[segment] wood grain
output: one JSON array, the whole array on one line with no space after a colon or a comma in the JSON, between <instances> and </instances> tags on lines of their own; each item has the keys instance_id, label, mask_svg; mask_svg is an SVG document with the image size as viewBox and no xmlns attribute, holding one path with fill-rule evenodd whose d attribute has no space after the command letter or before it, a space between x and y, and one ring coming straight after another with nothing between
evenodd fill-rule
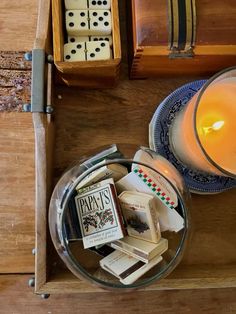
<instances>
[{"instance_id":1,"label":"wood grain","mask_svg":"<svg viewBox=\"0 0 236 314\"><path fill-rule=\"evenodd\" d=\"M57 93L62 95L62 100L57 99L59 118L65 113L68 120L66 124L58 118L57 123L61 128L57 132L57 138L65 139L63 143L57 143L56 151L62 155L57 157L56 168L58 176L70 162L91 148L114 141L125 141L132 143L136 141L146 143L147 139L147 131L146 126L157 103L172 90L190 79L130 82L126 77L127 69L123 68L123 74L124 80L117 90L93 91L81 91L81 98L75 89L71 90L73 102L69 103L67 108L66 95L70 94L69 90L58 88ZM130 294L103 294L92 293L77 295L71 295L55 296L47 301L43 301L32 294L32 290L26 287L29 276L6 275L0 275L0 300L1 306L0 313L60 313L103 313L121 312L132 313L146 313L153 313L157 309L159 313L224 313L236 313L235 289L210 289L206 290L138 292ZM0 242L0 272L33 272L33 258L31 254L31 249L34 242L33 230L34 226L33 200L34 172L33 165L34 153L33 148L34 144L31 118L31 114L0 113L0 159L1 183L1 205L0 238L5 240ZM198 196L194 198L195 210L194 216L199 228L198 233L202 230L202 213L205 220L208 208L212 211L214 207L224 194L215 198ZM11 1L11 7L15 8L16 14L7 15L1 10L1 20L7 16L13 22L18 15L19 7L18 1ZM19 45L21 51L29 40L24 31L18 29L15 35L22 39ZM189 261L198 260L193 251L191 255L187 255L183 270L190 274L187 265ZM10 37L4 38L9 31L5 29L4 34L1 38L8 48L12 44L16 48ZM220 221L225 218L218 214L213 220L213 227L218 228ZM214 235L212 228L206 225L203 229L206 237ZM1 6L6 12L10 2L2 1ZM35 19L31 19L30 23L29 32L33 32ZM83 109L81 115L77 106L81 105L81 100L84 96ZM223 224L218 233L223 232L228 228ZM120 116L114 117L113 109L117 109ZM29 7L29 11L22 13L28 16L30 11L36 9ZM216 211L225 209L222 202L222 207L218 206ZM74 145L70 146L67 142L68 137ZM73 118L73 112L78 114L78 119ZM26 187L27 193L22 192L22 187ZM132 118L133 108L137 114ZM231 200L232 195L229 191L227 195ZM96 309L91 304L91 300L96 304ZM79 133L83 127L83 131L81 139ZM215 269L210 264L207 269ZM226 206L232 205L230 199ZM72 117L72 126L68 125ZM112 116L112 121L105 121ZM14 184L14 200L12 189ZM212 221L208 217L207 224ZM195 243L193 249L200 244ZM137 127L137 135L135 132L134 127ZM17 245L15 241L19 234ZM201 213L197 214L200 207ZM130 92L131 102L128 96ZM214 241L212 236L210 243ZM100 105L96 106L97 100ZM223 251L228 254L229 250ZM144 125L139 128L140 123ZM64 105L60 104L64 100ZM230 236L228 232L226 238Z\"/></svg>"},{"instance_id":2,"label":"wood grain","mask_svg":"<svg viewBox=\"0 0 236 314\"><path fill-rule=\"evenodd\" d=\"M169 314L181 314L186 313L197 314L201 313L214 314L234 314L236 311L236 298L235 300L236 289L217 289L180 291L176 290L172 291L165 291L124 293L91 293L75 295L66 294L60 295L52 295L48 300L42 300L39 296L33 295L32 289L27 288L27 282L30 277L25 275L9 276L0 276L0 304L1 302L0 314L10 313L19 314L29 314L33 313L42 314L49 313L57 314L61 313L80 314L95 314L121 313L134 314L150 314L154 313Z\"/></svg>"},{"instance_id":3,"label":"wood grain","mask_svg":"<svg viewBox=\"0 0 236 314\"><path fill-rule=\"evenodd\" d=\"M31 63L30 61L26 61L24 55L25 55L25 51L0 51L0 69L9 70L31 70Z\"/></svg>"},{"instance_id":4,"label":"wood grain","mask_svg":"<svg viewBox=\"0 0 236 314\"><path fill-rule=\"evenodd\" d=\"M30 102L31 78L31 62L25 61L24 56L24 52L14 52L9 51L5 52L0 52L0 111L22 111L23 104Z\"/></svg>"},{"instance_id":5,"label":"wood grain","mask_svg":"<svg viewBox=\"0 0 236 314\"><path fill-rule=\"evenodd\" d=\"M112 19L112 31L113 45L113 49L114 59L117 59L117 61L121 59L121 40L120 31L119 12L119 1L112 1L111 11Z\"/></svg>"},{"instance_id":6,"label":"wood grain","mask_svg":"<svg viewBox=\"0 0 236 314\"><path fill-rule=\"evenodd\" d=\"M196 3L197 23L196 46L201 45L236 45L236 39L235 35L236 31L236 9L234 0L226 0L223 2L220 0L215 0L213 7L211 1L199 0ZM155 1L149 0L134 0L133 2L136 19L136 29L137 35L136 39L138 47L147 46L163 46L168 47L168 34L169 30L168 17L168 5L166 1L162 0Z\"/></svg>"},{"instance_id":7,"label":"wood grain","mask_svg":"<svg viewBox=\"0 0 236 314\"><path fill-rule=\"evenodd\" d=\"M168 6L167 1L161 0L157 1L129 0L129 16L128 25L132 30L133 38L130 34L130 47L129 51L130 59L130 70L132 78L141 78L170 76L189 75L193 74L202 76L210 75L227 67L235 65L236 47L236 9L234 0L226 0L223 4L221 0L214 1L214 9L211 1L200 0L196 2L197 21L196 32L196 44L194 48L195 57L191 58L178 58L170 59L168 56L170 52L168 47L169 31L169 27Z\"/></svg>"},{"instance_id":8,"label":"wood grain","mask_svg":"<svg viewBox=\"0 0 236 314\"><path fill-rule=\"evenodd\" d=\"M7 113L0 113L0 183L0 253L0 273L12 273L16 272L21 273L30 272L34 272L34 259L31 252L34 245L34 137L31 114Z\"/></svg>"},{"instance_id":9,"label":"wood grain","mask_svg":"<svg viewBox=\"0 0 236 314\"><path fill-rule=\"evenodd\" d=\"M51 2L50 0L46 0L44 1L38 0L37 20L35 37L34 40L33 48L36 49L44 49L47 54L51 53L52 51L52 43L51 36L52 38L51 31Z\"/></svg>"},{"instance_id":10,"label":"wood grain","mask_svg":"<svg viewBox=\"0 0 236 314\"><path fill-rule=\"evenodd\" d=\"M38 0L27 0L15 1L0 0L0 30L1 34L0 39L0 49L6 51L20 51L31 50L32 48L35 37L37 14L37 8Z\"/></svg>"},{"instance_id":11,"label":"wood grain","mask_svg":"<svg viewBox=\"0 0 236 314\"><path fill-rule=\"evenodd\" d=\"M76 88L57 87L55 96L60 95L60 100L56 96L55 103L56 143L56 154L55 167L59 175L69 163L91 150L100 146L110 144L114 142L147 145L148 139L148 124L157 106L171 91L194 78L190 78L154 80L144 81L139 80L135 81L130 81L127 77L127 69L126 65L122 65L122 79L116 89L100 91L96 90L91 91L87 90L79 90L79 96Z\"/></svg>"},{"instance_id":12,"label":"wood grain","mask_svg":"<svg viewBox=\"0 0 236 314\"><path fill-rule=\"evenodd\" d=\"M141 289L141 291L149 291L172 290L179 289L184 290L195 289L218 288L229 288L236 287L236 273L235 266L227 266L223 265L219 266L213 265L197 265L187 266L182 264L170 275L166 278L158 282L154 282L153 284ZM105 292L108 293L110 291L99 288L94 284L88 283L77 278L64 267L60 267L60 263L54 262L50 275L47 280L46 284L39 289L36 293L42 293L61 294L61 292L74 294L95 293L93 292L101 293ZM90 264L94 262L90 260Z\"/></svg>"},{"instance_id":13,"label":"wood grain","mask_svg":"<svg viewBox=\"0 0 236 314\"><path fill-rule=\"evenodd\" d=\"M64 56L63 49L64 44L66 40L65 36L64 35L64 16L62 10L62 2L57 0L52 0L52 23L53 29L52 27L53 33L53 39L54 55L54 62L58 62L63 61Z\"/></svg>"},{"instance_id":14,"label":"wood grain","mask_svg":"<svg viewBox=\"0 0 236 314\"><path fill-rule=\"evenodd\" d=\"M35 221L36 231L36 256L35 263L36 285L36 290L40 288L46 282L47 270L47 266L45 262L47 253L47 213L46 209L49 204L49 187L51 186L49 182L50 170L53 166L49 167L49 163L51 159L48 153L50 152L52 156L52 144L51 139L53 132L51 122L51 116L43 113L33 113L33 120L35 136L35 160L36 182L35 205L36 217Z\"/></svg>"},{"instance_id":15,"label":"wood grain","mask_svg":"<svg viewBox=\"0 0 236 314\"><path fill-rule=\"evenodd\" d=\"M79 98L77 89L60 86L56 87L56 94L61 96L55 98L55 119L56 129L54 166L56 178L60 175L68 165L99 146L122 142L127 144L148 145L148 124L158 103L173 90L189 79L175 80L129 81L125 75L116 90L92 91L81 90ZM234 226L235 217L235 189L222 194L211 196L194 196L191 210L192 216L193 233L192 240L189 244L182 262L176 271L160 284L152 285L150 289L163 289L203 287L227 287L236 285L236 276L233 270L236 263L236 256L234 248L236 240L236 234ZM53 259L47 258L48 269L53 270L53 277L49 276L46 285L37 288L37 292L48 292L59 293L62 289L66 292L95 291L91 287L77 280L68 272L58 268L58 272L53 269L53 265L61 264L56 253ZM225 273L222 268L226 269Z\"/></svg>"},{"instance_id":16,"label":"wood grain","mask_svg":"<svg viewBox=\"0 0 236 314\"><path fill-rule=\"evenodd\" d=\"M33 112L32 116L34 129L35 141L35 217L36 237L35 241L36 247L35 270L36 280L35 284L36 290L46 282L47 272L47 266L45 262L47 253L47 213L46 209L49 204L50 190L52 179L51 177L53 144L52 140L53 136L53 127L51 118L51 114L47 114L38 112ZM51 53L52 49L52 43L50 42L51 34L51 11L50 13L51 4L51 0L45 0L43 1L39 1L39 7L37 25L35 42L34 43L34 49L39 49L43 50L47 53ZM52 89L52 67L50 64L47 68L47 77L45 77L46 95L45 99L49 102L45 105L52 105L51 101Z\"/></svg>"},{"instance_id":17,"label":"wood grain","mask_svg":"<svg viewBox=\"0 0 236 314\"><path fill-rule=\"evenodd\" d=\"M34 272L34 258L31 252L34 245L34 137L32 123L32 119L30 114L7 113L6 111L19 111L22 109L22 104L30 101L30 93L31 63L24 60L24 50L31 50L35 34L35 28L37 5L37 1L26 0L20 1L11 1L9 10L9 1L2 0L0 4L0 28L1 32L0 45L1 49L0 56L0 111L5 111L0 113L0 196L0 273L17 273Z\"/></svg>"},{"instance_id":18,"label":"wood grain","mask_svg":"<svg viewBox=\"0 0 236 314\"><path fill-rule=\"evenodd\" d=\"M58 174L69 164L74 160L85 154L90 150L103 145L120 142L131 144L144 145L148 145L148 124L157 106L162 100L168 94L187 80L174 80L130 81L127 79L123 79L115 90L101 92L97 91L80 91L80 97L77 97L77 93L76 89L58 88L57 93L63 96L61 100L56 99L56 147L55 162L56 170ZM191 213L194 227L194 233L191 244L185 255L184 263L191 264L219 264L236 263L236 256L234 248L236 241L236 231L234 227L234 222L236 218L235 204L236 200L235 189L218 195L210 196L193 196Z\"/></svg>"},{"instance_id":19,"label":"wood grain","mask_svg":"<svg viewBox=\"0 0 236 314\"><path fill-rule=\"evenodd\" d=\"M197 55L192 59L174 59L170 60L167 56L161 55L155 55L155 53L149 54L148 51L144 53L138 52L133 60L132 74L132 78L147 78L154 77L158 78L169 77L180 77L190 75L196 75L204 77L211 76L217 72L236 64L235 58L236 52L236 45L234 52L229 55L225 53L220 52L219 54Z\"/></svg>"}]
</instances>

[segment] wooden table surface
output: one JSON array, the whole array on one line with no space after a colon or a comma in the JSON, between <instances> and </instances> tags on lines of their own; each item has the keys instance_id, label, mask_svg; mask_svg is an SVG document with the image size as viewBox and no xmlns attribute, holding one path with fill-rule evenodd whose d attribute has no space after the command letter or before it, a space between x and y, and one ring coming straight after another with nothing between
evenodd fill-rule
<instances>
[{"instance_id":1,"label":"wooden table surface","mask_svg":"<svg viewBox=\"0 0 236 314\"><path fill-rule=\"evenodd\" d=\"M51 296L49 300L41 300L38 296L34 295L32 289L26 285L34 270L34 261L31 251L34 246L34 137L30 113L9 112L1 111L0 116L0 238L0 313L108 313L196 313L236 313L236 289L217 289L178 291L162 291L138 292L130 294L95 294ZM10 1L2 0L0 4L0 50L11 51L20 51L32 49L35 33L37 14L37 0ZM5 68L0 70L0 102L2 97L16 88L16 83L10 80ZM106 92L98 92L97 96L106 99ZM181 80L177 81L173 80L173 86L175 87L181 84ZM22 74L17 68L16 75Z\"/></svg>"}]
</instances>

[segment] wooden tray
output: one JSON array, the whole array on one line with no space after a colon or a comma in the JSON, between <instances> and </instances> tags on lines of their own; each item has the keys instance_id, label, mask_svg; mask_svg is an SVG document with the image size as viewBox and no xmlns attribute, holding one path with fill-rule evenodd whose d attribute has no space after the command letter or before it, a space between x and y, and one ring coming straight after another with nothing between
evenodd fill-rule
<instances>
[{"instance_id":1,"label":"wooden tray","mask_svg":"<svg viewBox=\"0 0 236 314\"><path fill-rule=\"evenodd\" d=\"M38 113L33 114L36 144L36 271L36 293L73 293L102 292L103 290L79 280L66 269L52 246L47 226L48 204L52 187L58 178L71 162L78 159L88 151L103 145L120 142L144 145L148 145L148 124L159 102L172 91L193 78L170 79L143 81L129 81L127 77L127 64L122 64L122 79L116 89L99 91L80 90L63 86L55 86L53 105L55 109L53 115L49 115ZM236 253L235 249L236 237L235 221L236 217L236 196L235 189L218 195L207 196L193 195L191 212L192 216L192 236L182 262L174 272L165 279L150 286L145 290L176 289L212 288L236 287ZM50 0L41 2L42 8L47 9ZM44 32L37 42L44 42L47 37ZM54 173L53 179L50 179L50 171L53 167ZM122 4L123 8L125 0Z\"/></svg>"},{"instance_id":2,"label":"wooden tray","mask_svg":"<svg viewBox=\"0 0 236 314\"><path fill-rule=\"evenodd\" d=\"M101 61L71 62L65 62L63 61L65 37L64 34L64 13L63 4L64 0L52 0L52 9L53 31L53 39L54 61L60 77L68 86L75 86L95 88L113 87L117 83L119 76L119 69L121 58L121 49L120 36L119 19L118 0L111 0L112 27L113 47L113 59Z\"/></svg>"}]
</instances>

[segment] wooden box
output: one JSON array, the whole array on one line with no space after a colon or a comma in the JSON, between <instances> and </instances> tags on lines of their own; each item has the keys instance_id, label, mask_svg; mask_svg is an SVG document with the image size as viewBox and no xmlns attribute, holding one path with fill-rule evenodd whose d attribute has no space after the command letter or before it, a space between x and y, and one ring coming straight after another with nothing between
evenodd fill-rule
<instances>
[{"instance_id":1,"label":"wooden box","mask_svg":"<svg viewBox=\"0 0 236 314\"><path fill-rule=\"evenodd\" d=\"M100 146L118 142L148 145L147 131L149 122L158 103L174 89L187 82L189 78L142 81L130 81L124 74L118 88L101 91L95 90L78 90L64 86L55 86L55 96L51 102L54 107L54 114L33 113L33 118L35 134L36 200L35 206L36 210L36 246L35 269L36 284L35 291L40 294L81 293L94 292L101 294L102 290L78 279L68 270L60 259L51 242L48 226L48 205L53 187L62 173L73 161L78 159L89 151ZM236 253L235 249L236 237L235 219L236 215L236 194L234 189L221 194L209 196L193 195L191 211L192 221L192 238L187 247L183 260L175 271L165 279L150 286L144 290L218 288L236 287ZM46 43L48 38L47 27L42 27L42 23L49 23L48 13L50 0L41 0L41 9L43 14L39 16L39 30L36 42L38 47L44 48L49 53ZM125 0L123 0L121 8L124 13ZM51 90L50 82L48 82L48 96ZM107 104L113 108L107 111ZM50 176L53 169L54 175Z\"/></svg>"},{"instance_id":2,"label":"wooden box","mask_svg":"<svg viewBox=\"0 0 236 314\"><path fill-rule=\"evenodd\" d=\"M129 38L130 44L129 54L130 58L130 74L131 78L145 78L157 76L189 75L210 75L222 69L236 64L236 6L234 0L227 0L223 1L219 0L212 1L200 0L157 0L153 1L147 0L128 0L129 5L128 9L129 17L129 28L132 23L132 31Z\"/></svg>"},{"instance_id":3,"label":"wooden box","mask_svg":"<svg viewBox=\"0 0 236 314\"><path fill-rule=\"evenodd\" d=\"M53 40L54 62L60 77L67 85L91 88L113 87L117 82L119 75L119 69L121 58L120 30L119 25L119 19L118 0L111 0L112 29L113 45L113 58L109 60L99 61L66 62L64 62L64 44L66 43L65 18L64 0L52 0L52 9L53 31Z\"/></svg>"}]
</instances>

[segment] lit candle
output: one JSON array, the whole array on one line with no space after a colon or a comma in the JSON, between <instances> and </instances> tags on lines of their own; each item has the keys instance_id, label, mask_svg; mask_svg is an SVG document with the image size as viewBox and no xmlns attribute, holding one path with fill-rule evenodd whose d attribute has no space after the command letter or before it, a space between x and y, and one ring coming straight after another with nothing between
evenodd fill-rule
<instances>
[{"instance_id":1,"label":"lit candle","mask_svg":"<svg viewBox=\"0 0 236 314\"><path fill-rule=\"evenodd\" d=\"M217 131L221 129L225 123L224 121L218 121L214 123L213 124L211 127L202 127L203 134L206 135L211 132L213 131ZM199 134L201 131L202 130L199 130Z\"/></svg>"},{"instance_id":2,"label":"lit candle","mask_svg":"<svg viewBox=\"0 0 236 314\"><path fill-rule=\"evenodd\" d=\"M173 151L178 159L183 163L192 168L214 174L236 177L236 68L233 68L210 81L204 86L202 91L198 92L178 115L173 122L170 132L170 140Z\"/></svg>"}]
</instances>

